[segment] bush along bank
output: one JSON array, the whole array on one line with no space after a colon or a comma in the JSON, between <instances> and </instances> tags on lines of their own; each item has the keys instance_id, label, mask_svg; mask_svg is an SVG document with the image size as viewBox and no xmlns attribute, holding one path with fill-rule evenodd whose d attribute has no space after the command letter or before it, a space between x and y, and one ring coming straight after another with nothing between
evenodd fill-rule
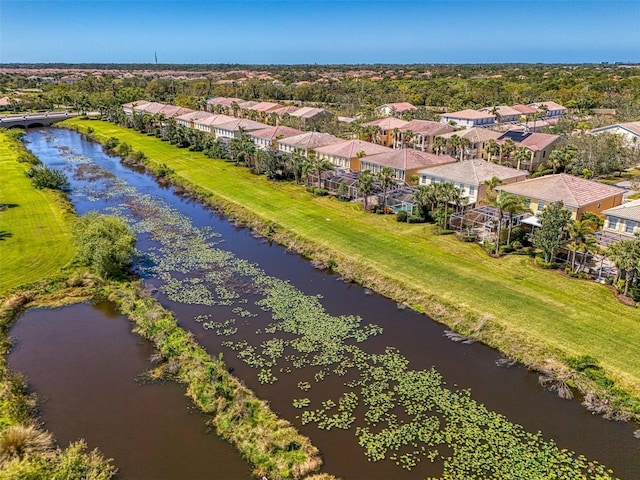
<instances>
[{"instance_id":1,"label":"bush along bank","mask_svg":"<svg viewBox=\"0 0 640 480\"><path fill-rule=\"evenodd\" d=\"M391 272L379 270L369 264L333 251L309 238L294 234L275 222L266 219L231 199L223 198L211 190L192 183L174 172L168 167L127 145L130 155L124 160L144 169L159 178L162 183L176 185L176 191L211 206L231 218L267 237L313 260L316 264L328 266L345 278L356 282L423 313L463 334L474 338L500 350L510 359L516 360L543 374L544 378L551 377L578 389L586 396L597 399L590 405L604 405L621 414L620 418L640 419L640 401L625 388L613 382L595 382L583 372L574 368L565 353L544 340L532 340L526 333L516 329L509 329L474 311L469 307L464 307L393 277ZM69 126L103 145L113 139L88 130L86 125L76 123ZM607 376L606 369L602 368L599 374ZM558 383L545 383L554 389Z\"/></svg>"},{"instance_id":2,"label":"bush along bank","mask_svg":"<svg viewBox=\"0 0 640 480\"><path fill-rule=\"evenodd\" d=\"M151 378L170 378L185 385L189 396L201 411L212 415L211 424L219 435L234 445L253 466L255 475L273 480L303 478L319 470L322 461L318 450L288 422L278 418L268 405L231 375L221 358L214 359L194 340L192 335L179 327L173 315L164 309L158 302L144 294L140 284L120 283L110 283L101 288L101 297L116 304L118 309L135 324L134 331L154 344L162 358L162 362L150 372Z\"/></svg>"}]
</instances>

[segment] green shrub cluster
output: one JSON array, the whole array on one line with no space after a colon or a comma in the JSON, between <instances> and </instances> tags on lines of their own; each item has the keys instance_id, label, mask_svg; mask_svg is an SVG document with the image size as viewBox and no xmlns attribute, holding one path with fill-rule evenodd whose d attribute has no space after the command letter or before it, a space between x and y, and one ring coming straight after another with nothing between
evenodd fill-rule
<instances>
[{"instance_id":1,"label":"green shrub cluster","mask_svg":"<svg viewBox=\"0 0 640 480\"><path fill-rule=\"evenodd\" d=\"M57 170L53 170L41 164L37 164L32 166L30 170L26 172L27 177L31 179L31 181L35 188L40 189L46 188L58 190L68 190L70 185L68 180L65 174Z\"/></svg>"}]
</instances>

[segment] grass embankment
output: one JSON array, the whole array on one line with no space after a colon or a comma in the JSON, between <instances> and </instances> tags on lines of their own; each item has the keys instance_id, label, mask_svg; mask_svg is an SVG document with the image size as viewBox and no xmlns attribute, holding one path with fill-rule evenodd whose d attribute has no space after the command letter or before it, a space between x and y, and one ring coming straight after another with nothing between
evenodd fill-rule
<instances>
[{"instance_id":1,"label":"grass embankment","mask_svg":"<svg viewBox=\"0 0 640 480\"><path fill-rule=\"evenodd\" d=\"M218 434L234 445L253 466L255 476L272 479L301 478L318 470L322 462L317 448L286 421L278 418L266 403L257 398L254 393L229 374L223 361L214 359L195 341L191 335L178 326L175 318L154 300L145 296L139 289L128 284L116 285L112 284L104 288L105 297L116 304L121 312L129 317L135 324L134 332L153 342L163 358L163 364L154 371L160 377L168 376L187 386L187 394L202 412L213 415L212 423Z\"/></svg>"},{"instance_id":2,"label":"grass embankment","mask_svg":"<svg viewBox=\"0 0 640 480\"><path fill-rule=\"evenodd\" d=\"M332 198L312 197L302 187L289 183L274 183L227 162L211 160L201 154L178 149L157 139L106 122L75 119L65 123L84 131L90 126L95 137L103 141L114 136L146 154L151 169L163 163L175 171L171 179L232 216L246 222L280 242L302 253L325 261L332 260L340 273L399 301L403 302L464 333L471 333L482 341L531 366L571 376L583 390L599 389L586 378L568 370L566 356L590 355L598 359L604 370L621 387L637 398L619 407L640 412L637 399L640 395L640 311L617 303L608 289L595 283L566 278L557 273L536 268L529 257L509 256L498 259L490 258L477 246L459 242L452 236L436 236L431 233L431 226L396 223L393 216L380 216L363 213L357 204L340 202Z\"/></svg>"},{"instance_id":3,"label":"grass embankment","mask_svg":"<svg viewBox=\"0 0 640 480\"><path fill-rule=\"evenodd\" d=\"M61 192L46 189L40 190L33 188L25 173L30 167L29 163L17 161L25 158L30 154L14 134L0 131L0 297L12 290L35 281L56 276L72 259L74 252L71 230L72 214L68 203Z\"/></svg>"}]
</instances>

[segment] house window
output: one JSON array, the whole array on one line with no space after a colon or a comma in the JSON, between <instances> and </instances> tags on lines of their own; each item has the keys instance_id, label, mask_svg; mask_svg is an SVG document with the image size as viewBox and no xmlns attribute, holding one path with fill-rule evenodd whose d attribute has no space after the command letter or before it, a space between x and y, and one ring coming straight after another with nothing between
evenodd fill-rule
<instances>
[{"instance_id":1,"label":"house window","mask_svg":"<svg viewBox=\"0 0 640 480\"><path fill-rule=\"evenodd\" d=\"M619 219L616 217L607 217L609 226L609 228L613 230L617 230L618 228Z\"/></svg>"},{"instance_id":2,"label":"house window","mask_svg":"<svg viewBox=\"0 0 640 480\"><path fill-rule=\"evenodd\" d=\"M475 196L475 192L476 188L474 185L470 185L472 186L469 186L469 196L471 197Z\"/></svg>"},{"instance_id":3,"label":"house window","mask_svg":"<svg viewBox=\"0 0 640 480\"><path fill-rule=\"evenodd\" d=\"M635 229L637 226L637 222L629 220L626 220L625 229L625 233L633 234Z\"/></svg>"},{"instance_id":4,"label":"house window","mask_svg":"<svg viewBox=\"0 0 640 480\"><path fill-rule=\"evenodd\" d=\"M544 209L544 201L539 199L537 207L537 211L540 212Z\"/></svg>"},{"instance_id":5,"label":"house window","mask_svg":"<svg viewBox=\"0 0 640 480\"><path fill-rule=\"evenodd\" d=\"M421 183L424 184L426 184L427 178L427 176L426 175L422 175Z\"/></svg>"}]
</instances>

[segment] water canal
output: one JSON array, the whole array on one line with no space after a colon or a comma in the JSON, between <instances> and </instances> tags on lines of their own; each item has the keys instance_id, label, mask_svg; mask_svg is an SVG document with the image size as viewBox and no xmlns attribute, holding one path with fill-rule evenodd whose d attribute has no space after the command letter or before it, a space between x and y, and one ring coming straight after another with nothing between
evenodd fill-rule
<instances>
[{"instance_id":1,"label":"water canal","mask_svg":"<svg viewBox=\"0 0 640 480\"><path fill-rule=\"evenodd\" d=\"M79 214L94 210L120 213L128 218L138 233L138 248L143 254L137 268L159 299L212 355L221 352L233 372L283 417L293 422L323 452L325 471L346 479L377 478L411 479L442 475L446 460L458 447L441 439L431 441L431 447L419 448L427 433L412 431L407 442L395 451L391 438L412 429L411 417L425 423L455 417L445 402L501 423L503 419L491 417L495 411L525 429L516 431L515 437L531 442L539 430L543 439L553 439L557 445L607 465L621 478L640 478L640 443L632 437L633 427L592 416L576 401L564 401L539 387L537 376L520 366L497 368L498 353L482 345L460 345L445 339L443 327L387 299L314 268L307 261L277 245L271 244L193 201L178 196L171 188L159 187L152 178L129 169L74 132L60 129L46 129L27 133L28 148L48 166L66 171L73 184L72 200ZM439 414L434 417L411 409L421 392L408 391L419 383L444 402L428 406ZM61 436L56 426L67 423L62 412L48 411L45 403L43 418L59 438L90 437L87 426ZM448 432L473 451L471 427ZM71 365L63 372L66 377L82 378L82 367ZM388 395L392 375L396 386L404 378L411 379L407 386L395 388L395 400ZM323 322L304 327L306 317L321 318ZM100 430L118 429L107 421ZM468 421L463 414L450 424ZM53 403L61 392L47 395ZM144 450L137 462L147 462ZM99 377L108 374L99 369L94 372ZM28 362L34 369L41 360ZM489 414L476 405L485 404ZM34 338L34 345L47 340ZM372 462L382 454L385 460Z\"/></svg>"}]
</instances>

